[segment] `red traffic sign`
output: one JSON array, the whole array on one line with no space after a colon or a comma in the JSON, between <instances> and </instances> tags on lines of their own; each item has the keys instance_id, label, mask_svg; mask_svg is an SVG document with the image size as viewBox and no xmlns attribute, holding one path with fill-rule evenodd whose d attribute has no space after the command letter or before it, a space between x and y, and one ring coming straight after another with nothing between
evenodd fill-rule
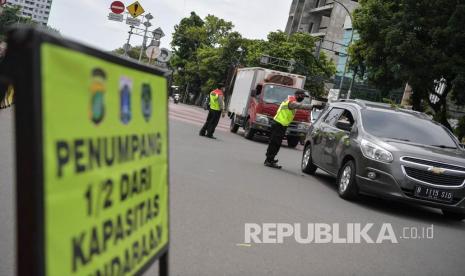
<instances>
[{"instance_id":1,"label":"red traffic sign","mask_svg":"<svg viewBox=\"0 0 465 276\"><path fill-rule=\"evenodd\" d=\"M111 5L111 11L116 14L120 14L124 12L125 10L125 4L120 1L114 1Z\"/></svg>"}]
</instances>

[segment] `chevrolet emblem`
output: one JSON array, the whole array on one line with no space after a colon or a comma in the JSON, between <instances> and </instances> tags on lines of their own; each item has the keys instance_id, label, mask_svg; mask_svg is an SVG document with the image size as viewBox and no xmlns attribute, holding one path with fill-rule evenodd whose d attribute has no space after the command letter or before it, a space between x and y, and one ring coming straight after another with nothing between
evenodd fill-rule
<instances>
[{"instance_id":1,"label":"chevrolet emblem","mask_svg":"<svg viewBox=\"0 0 465 276\"><path fill-rule=\"evenodd\" d=\"M446 170L441 168L432 167L427 170L435 174L440 175L444 174Z\"/></svg>"}]
</instances>

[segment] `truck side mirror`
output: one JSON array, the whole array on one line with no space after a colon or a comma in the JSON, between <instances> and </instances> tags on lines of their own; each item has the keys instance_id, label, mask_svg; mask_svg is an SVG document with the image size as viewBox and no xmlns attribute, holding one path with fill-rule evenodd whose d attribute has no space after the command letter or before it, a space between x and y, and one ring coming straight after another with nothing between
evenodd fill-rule
<instances>
[{"instance_id":1,"label":"truck side mirror","mask_svg":"<svg viewBox=\"0 0 465 276\"><path fill-rule=\"evenodd\" d=\"M256 97L257 93L257 90L253 89L254 90L251 90L250 96L252 97Z\"/></svg>"}]
</instances>

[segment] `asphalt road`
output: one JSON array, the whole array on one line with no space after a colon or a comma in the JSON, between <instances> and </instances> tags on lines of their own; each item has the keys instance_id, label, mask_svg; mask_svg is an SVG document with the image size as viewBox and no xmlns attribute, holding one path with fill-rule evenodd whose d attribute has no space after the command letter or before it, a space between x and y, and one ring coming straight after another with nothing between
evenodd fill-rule
<instances>
[{"instance_id":1,"label":"asphalt road","mask_svg":"<svg viewBox=\"0 0 465 276\"><path fill-rule=\"evenodd\" d=\"M222 131L215 133L219 140L211 140L198 136L199 124L178 120L172 117L171 126L171 269L172 275L465 275L465 222L455 222L444 219L438 210L402 204L366 197L355 203L342 200L338 197L333 179L319 170L315 177L302 174L299 167L302 151L283 147L278 157L284 168L280 171L262 166L267 143L246 141L242 136ZM387 242L380 244L299 244L292 239L286 241L282 244L254 244L244 247L244 223L300 223L304 225L311 223L339 224L358 223L373 223L377 226L387 223L392 226L398 238L398 244ZM433 224L434 238L421 240L403 239L405 227L414 227L419 231ZM191 107L172 106L172 113L178 110L184 112ZM407 232L406 238L412 236Z\"/></svg>"},{"instance_id":2,"label":"asphalt road","mask_svg":"<svg viewBox=\"0 0 465 276\"><path fill-rule=\"evenodd\" d=\"M262 166L267 143L246 141L240 134L232 134L226 131L227 120L223 120L216 135L220 139L212 140L198 136L199 127L206 116L204 110L180 105L171 105L170 117L171 145L171 232L170 263L171 275L381 275L465 275L465 222L454 222L444 219L437 210L364 197L358 202L347 202L338 197L333 179L321 172L314 176L302 175L299 166L302 151L283 147L278 157L284 167L281 171ZM378 226L388 222L400 238L404 227L414 227L419 229L434 226L434 239L411 240L399 239L397 244L386 242L382 244L299 244L292 239L286 239L283 244L260 244L244 245L244 223L299 223L305 226L309 223L340 224L343 229L347 223L373 223ZM0 261L0 276L13 275L14 266L13 153L12 109L8 111L0 110ZM155 267L145 275L157 275ZM196 116L181 115L192 113Z\"/></svg>"}]
</instances>

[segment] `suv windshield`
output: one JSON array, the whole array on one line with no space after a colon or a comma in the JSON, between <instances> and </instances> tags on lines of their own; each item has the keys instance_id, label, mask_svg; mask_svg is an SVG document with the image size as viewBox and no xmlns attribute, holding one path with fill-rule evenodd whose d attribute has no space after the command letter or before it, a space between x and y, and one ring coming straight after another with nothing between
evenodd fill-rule
<instances>
[{"instance_id":1,"label":"suv windshield","mask_svg":"<svg viewBox=\"0 0 465 276\"><path fill-rule=\"evenodd\" d=\"M440 125L428 120L419 118L413 115L401 112L382 110L364 110L361 112L362 116L362 123L365 130L369 133L380 138L384 138L397 140L419 144L447 148L457 148L457 146L452 138L446 130Z\"/></svg>"},{"instance_id":2,"label":"suv windshield","mask_svg":"<svg viewBox=\"0 0 465 276\"><path fill-rule=\"evenodd\" d=\"M269 85L265 86L264 98L263 99L265 103L280 104L288 98L288 96L294 96L294 94L297 89L293 88L278 86L272 85ZM309 98L305 98L304 103L309 104L310 104Z\"/></svg>"}]
</instances>

